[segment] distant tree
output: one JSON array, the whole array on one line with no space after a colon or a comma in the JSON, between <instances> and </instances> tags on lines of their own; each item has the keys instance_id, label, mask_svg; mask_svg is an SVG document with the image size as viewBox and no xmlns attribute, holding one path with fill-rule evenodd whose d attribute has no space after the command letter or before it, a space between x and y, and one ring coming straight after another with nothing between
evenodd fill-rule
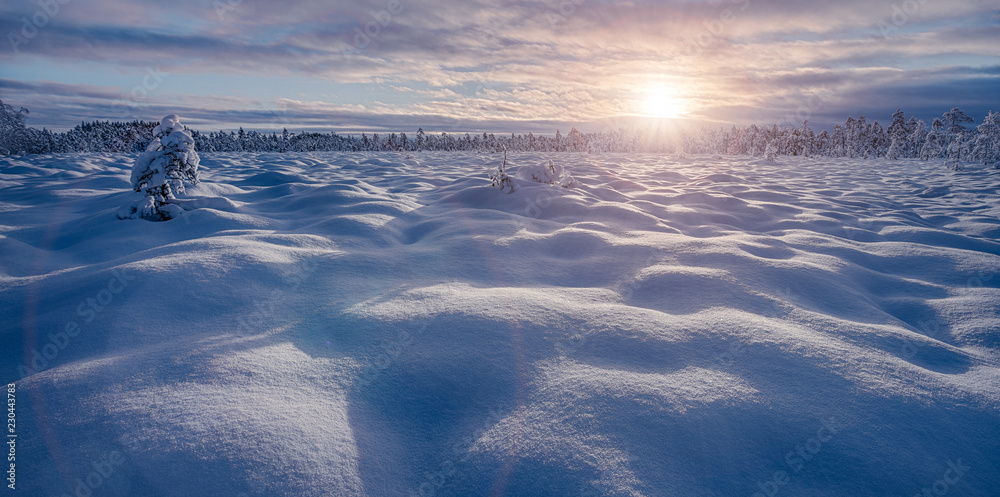
<instances>
[{"instance_id":1,"label":"distant tree","mask_svg":"<svg viewBox=\"0 0 1000 497\"><path fill-rule=\"evenodd\" d=\"M776 141L772 141L767 144L764 154L765 160L771 162L775 162L777 158L778 152Z\"/></svg>"},{"instance_id":2,"label":"distant tree","mask_svg":"<svg viewBox=\"0 0 1000 497\"><path fill-rule=\"evenodd\" d=\"M925 143L928 132L927 130L926 123L922 120L916 120L912 117L908 123L908 127L910 131L910 137L908 141L909 149L906 157L919 157L921 146Z\"/></svg>"},{"instance_id":3,"label":"distant tree","mask_svg":"<svg viewBox=\"0 0 1000 497\"><path fill-rule=\"evenodd\" d=\"M932 124L931 129L926 136L925 141L919 155L921 160L928 160L941 157L946 150L945 133L945 125L941 119L935 118Z\"/></svg>"},{"instance_id":4,"label":"distant tree","mask_svg":"<svg viewBox=\"0 0 1000 497\"><path fill-rule=\"evenodd\" d=\"M835 157L843 157L848 155L848 148L846 140L846 135L844 126L838 124L834 126L833 132L830 138L829 155ZM848 121L849 123L854 119L849 117Z\"/></svg>"},{"instance_id":5,"label":"distant tree","mask_svg":"<svg viewBox=\"0 0 1000 497\"><path fill-rule=\"evenodd\" d=\"M1000 168L1000 114L990 111L984 119L983 123L976 127L977 135L972 154L974 160L982 161L984 165L992 165L997 168Z\"/></svg>"},{"instance_id":6,"label":"distant tree","mask_svg":"<svg viewBox=\"0 0 1000 497\"><path fill-rule=\"evenodd\" d=\"M23 107L16 111L12 106L4 104L0 100L0 154L9 154L13 153L26 152L25 139L28 132L25 123L29 111Z\"/></svg>"},{"instance_id":7,"label":"distant tree","mask_svg":"<svg viewBox=\"0 0 1000 497\"><path fill-rule=\"evenodd\" d=\"M947 147L946 156L946 165L953 170L959 171L964 169L962 162L965 158L965 151L962 144L965 142L965 132L959 132Z\"/></svg>"},{"instance_id":8,"label":"distant tree","mask_svg":"<svg viewBox=\"0 0 1000 497\"><path fill-rule=\"evenodd\" d=\"M886 154L886 158L892 160L899 160L902 156L902 149L903 147L900 143L901 139L898 137L894 137L891 142L887 150Z\"/></svg>"},{"instance_id":9,"label":"distant tree","mask_svg":"<svg viewBox=\"0 0 1000 497\"><path fill-rule=\"evenodd\" d=\"M585 141L581 133L573 126L568 136L569 144L569 149L572 151L582 151L586 149Z\"/></svg>"},{"instance_id":10,"label":"distant tree","mask_svg":"<svg viewBox=\"0 0 1000 497\"><path fill-rule=\"evenodd\" d=\"M816 152L814 145L816 137L813 131L809 126L809 121L804 119L801 132L802 140L802 151L803 155L810 156L814 155Z\"/></svg>"},{"instance_id":11,"label":"distant tree","mask_svg":"<svg viewBox=\"0 0 1000 497\"><path fill-rule=\"evenodd\" d=\"M864 157L869 158L884 157L889 146L889 139L886 132L878 121L874 121L870 127L867 142L868 144L864 151Z\"/></svg>"},{"instance_id":12,"label":"distant tree","mask_svg":"<svg viewBox=\"0 0 1000 497\"><path fill-rule=\"evenodd\" d=\"M910 152L910 140L912 132L905 118L905 113L899 108L892 116L893 120L889 127L885 130L889 141L889 145L886 151L886 157L892 160L896 160L902 157L908 157Z\"/></svg>"},{"instance_id":13,"label":"distant tree","mask_svg":"<svg viewBox=\"0 0 1000 497\"><path fill-rule=\"evenodd\" d=\"M828 155L828 152L830 145L831 138L827 130L822 130L819 135L816 136L816 143L814 146L814 154L819 155Z\"/></svg>"},{"instance_id":14,"label":"distant tree","mask_svg":"<svg viewBox=\"0 0 1000 497\"><path fill-rule=\"evenodd\" d=\"M972 123L976 122L973 118L967 115L959 107L954 107L949 111L944 113L942 121L946 132L950 135L956 135L959 133L968 132L969 130L963 123Z\"/></svg>"}]
</instances>

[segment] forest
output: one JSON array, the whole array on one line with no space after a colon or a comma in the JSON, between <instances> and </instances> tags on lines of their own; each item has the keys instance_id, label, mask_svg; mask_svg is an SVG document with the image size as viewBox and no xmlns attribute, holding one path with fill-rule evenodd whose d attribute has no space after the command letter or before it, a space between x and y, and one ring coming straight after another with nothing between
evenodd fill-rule
<instances>
[{"instance_id":1,"label":"forest","mask_svg":"<svg viewBox=\"0 0 1000 497\"><path fill-rule=\"evenodd\" d=\"M190 130L198 152L214 152L400 151L545 152L710 154L766 157L772 160L778 156L822 156L829 157L943 160L952 167L959 168L961 163L976 162L996 166L1000 161L1000 114L990 111L979 124L959 108L952 108L928 124L897 109L886 126L863 115L849 118L829 131L814 132L807 121L798 126L754 125L671 132L654 132L636 129L622 129L585 133L572 128L565 136L558 129L554 136L527 134L496 135L492 133L428 134L422 128L413 133L370 133L352 134L276 131L268 133L251 130L205 132ZM0 154L37 154L87 152L133 153L142 151L151 138L156 122L139 121L121 122L99 121L80 124L65 133L29 127L26 122L30 111L0 103Z\"/></svg>"}]
</instances>

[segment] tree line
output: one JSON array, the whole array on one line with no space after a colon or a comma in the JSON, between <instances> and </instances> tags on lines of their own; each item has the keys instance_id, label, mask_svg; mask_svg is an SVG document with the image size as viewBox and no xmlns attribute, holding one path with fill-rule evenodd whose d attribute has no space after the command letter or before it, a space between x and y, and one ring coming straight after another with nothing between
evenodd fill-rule
<instances>
[{"instance_id":1,"label":"tree line","mask_svg":"<svg viewBox=\"0 0 1000 497\"><path fill-rule=\"evenodd\" d=\"M897 110L886 127L863 116L848 118L845 123L835 125L832 131L814 132L806 121L800 126L754 125L673 133L655 133L637 129L582 133L574 128L565 136L558 130L554 136L527 134L426 134L422 128L413 134L399 133L346 134L287 131L266 133L250 130L207 132L191 131L197 152L244 152L385 151L557 152L622 153L650 152L678 154L711 154L774 157L780 155L899 159L903 158L942 159L953 165L967 162L1000 163L1000 113L989 112L980 125L959 108L953 108L929 124ZM140 153L152 137L156 123L144 121L117 122L103 121L83 123L61 134L26 126L27 109L16 109L0 101L0 154L92 152Z\"/></svg>"}]
</instances>

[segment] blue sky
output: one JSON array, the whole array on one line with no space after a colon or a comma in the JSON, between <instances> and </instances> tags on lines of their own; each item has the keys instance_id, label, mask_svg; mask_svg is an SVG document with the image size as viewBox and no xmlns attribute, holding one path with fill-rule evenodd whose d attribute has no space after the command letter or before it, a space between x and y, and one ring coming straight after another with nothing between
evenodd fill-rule
<instances>
[{"instance_id":1,"label":"blue sky","mask_svg":"<svg viewBox=\"0 0 1000 497\"><path fill-rule=\"evenodd\" d=\"M60 130L90 120L153 119L177 112L191 128L206 130L244 126L251 129L322 129L346 131L467 131L565 133L571 126L590 131L647 124L658 119L714 124L791 123L807 118L819 129L861 113L886 124L895 108L928 120L957 105L979 121L988 110L1000 110L1000 6L994 0L800 1L783 0L659 1L546 0L542 1L415 0L327 1L197 0L149 1L11 0L0 5L0 100L31 111L29 125Z\"/></svg>"}]
</instances>

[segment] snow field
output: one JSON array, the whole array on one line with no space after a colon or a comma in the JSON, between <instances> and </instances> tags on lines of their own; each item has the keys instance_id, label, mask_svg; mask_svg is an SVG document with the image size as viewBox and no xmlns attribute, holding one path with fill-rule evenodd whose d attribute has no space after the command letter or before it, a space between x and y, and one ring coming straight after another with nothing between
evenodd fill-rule
<instances>
[{"instance_id":1,"label":"snow field","mask_svg":"<svg viewBox=\"0 0 1000 497\"><path fill-rule=\"evenodd\" d=\"M957 495L993 495L1000 486L1000 361L1000 171L971 166L959 172L928 162L790 158L768 160L707 156L676 159L656 155L510 154L513 194L490 187L486 175L503 156L451 153L320 153L312 154L204 154L198 184L181 197L182 217L164 223L116 219L115 210L136 198L127 177L134 156L85 154L0 159L0 304L3 314L3 374L20 388L20 483L28 495L72 495L98 462L117 452L122 459L93 495L628 495L912 495L945 488ZM528 171L544 172L551 158L556 176L576 179L573 188L537 183Z\"/></svg>"}]
</instances>

